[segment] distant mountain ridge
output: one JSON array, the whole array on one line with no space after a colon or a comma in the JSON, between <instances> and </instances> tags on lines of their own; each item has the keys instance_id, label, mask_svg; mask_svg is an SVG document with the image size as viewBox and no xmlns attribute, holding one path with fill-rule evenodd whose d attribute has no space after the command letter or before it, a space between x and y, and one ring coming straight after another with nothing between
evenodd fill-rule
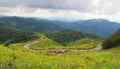
<instances>
[{"instance_id":1,"label":"distant mountain ridge","mask_svg":"<svg viewBox=\"0 0 120 69\"><path fill-rule=\"evenodd\" d=\"M120 23L116 22L110 22L109 20L101 19L97 19L81 20L73 22L67 22L63 20L64 21L57 20L59 21L55 20L56 21L52 20L37 18L29 18L19 17L13 16L15 17L6 16L4 17L0 17L0 27L4 28L13 29L21 30L25 31L34 32L52 33L58 32L68 29L80 31L87 32L94 34L100 35L101 37L105 38L116 31L120 28Z\"/></svg>"},{"instance_id":2,"label":"distant mountain ridge","mask_svg":"<svg viewBox=\"0 0 120 69\"><path fill-rule=\"evenodd\" d=\"M23 30L23 31L38 32L50 33L53 32L58 32L64 29L63 28L63 27L60 26L51 22L51 21L44 20L40 19L42 20L36 20L32 18L28 18L16 17L3 17L1 18L0 19L0 27L12 29Z\"/></svg>"},{"instance_id":3,"label":"distant mountain ridge","mask_svg":"<svg viewBox=\"0 0 120 69\"><path fill-rule=\"evenodd\" d=\"M71 23L65 23L63 22L59 23L59 25L64 27L68 29L70 29L82 31L96 34L101 36L105 38L116 31L120 28L120 23L116 22L111 22L107 20L103 19L91 19L89 20L81 20Z\"/></svg>"}]
</instances>

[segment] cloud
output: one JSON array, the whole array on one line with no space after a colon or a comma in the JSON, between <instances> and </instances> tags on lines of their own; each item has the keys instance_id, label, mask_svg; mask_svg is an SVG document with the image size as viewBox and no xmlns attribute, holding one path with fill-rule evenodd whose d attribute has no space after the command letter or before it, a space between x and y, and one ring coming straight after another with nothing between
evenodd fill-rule
<instances>
[{"instance_id":1,"label":"cloud","mask_svg":"<svg viewBox=\"0 0 120 69\"><path fill-rule=\"evenodd\" d=\"M119 5L120 1L120 0L97 0L97 3L93 10L94 11L96 11L93 13L100 14L106 14L111 15L116 14L117 15L120 11L120 6L119 8L120 4Z\"/></svg>"},{"instance_id":2,"label":"cloud","mask_svg":"<svg viewBox=\"0 0 120 69\"><path fill-rule=\"evenodd\" d=\"M16 7L23 7L32 8L30 9L35 8L40 8L49 9L53 9L60 10L58 9L69 10L75 10L81 12L86 12L98 14L115 14L119 12L120 11L120 7L117 6L120 6L120 0L56 0L58 1L54 0L0 0L0 7L7 7L11 8Z\"/></svg>"},{"instance_id":3,"label":"cloud","mask_svg":"<svg viewBox=\"0 0 120 69\"><path fill-rule=\"evenodd\" d=\"M78 19L84 19L99 18L103 18L115 21L119 21L120 15L120 6L119 8L120 4L119 5L120 1L120 0L56 0L58 1L54 0L0 0L0 13L5 15L18 16L28 16L41 17L45 18L56 17L71 18Z\"/></svg>"},{"instance_id":4,"label":"cloud","mask_svg":"<svg viewBox=\"0 0 120 69\"><path fill-rule=\"evenodd\" d=\"M32 8L39 8L54 9L66 9L73 10L86 11L87 10L88 11L91 9L88 7L91 7L91 0L56 0L58 1L54 0L0 0L0 6L3 7L16 7L20 6Z\"/></svg>"}]
</instances>

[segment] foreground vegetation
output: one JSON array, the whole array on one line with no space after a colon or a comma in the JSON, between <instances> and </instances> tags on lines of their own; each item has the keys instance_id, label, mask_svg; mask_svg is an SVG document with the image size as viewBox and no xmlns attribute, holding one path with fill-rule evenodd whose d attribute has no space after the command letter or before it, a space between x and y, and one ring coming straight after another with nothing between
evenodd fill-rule
<instances>
[{"instance_id":1,"label":"foreground vegetation","mask_svg":"<svg viewBox=\"0 0 120 69\"><path fill-rule=\"evenodd\" d=\"M0 45L0 69L119 69L120 67L120 61L119 63L120 59L119 60L120 56L120 45L119 47L107 50L97 51L88 52L86 51L87 52L73 51L69 51L63 54L59 55L52 54L48 52L44 52L36 53L29 51L27 51L27 50L23 48L24 43L20 43L18 44L14 44L10 45L10 47L9 48L2 45Z\"/></svg>"}]
</instances>

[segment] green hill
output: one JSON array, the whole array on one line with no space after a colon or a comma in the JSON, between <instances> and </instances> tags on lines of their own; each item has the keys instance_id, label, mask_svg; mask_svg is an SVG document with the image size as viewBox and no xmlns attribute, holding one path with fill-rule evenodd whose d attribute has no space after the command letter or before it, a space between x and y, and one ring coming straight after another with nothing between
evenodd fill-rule
<instances>
[{"instance_id":1,"label":"green hill","mask_svg":"<svg viewBox=\"0 0 120 69\"><path fill-rule=\"evenodd\" d=\"M40 43L35 44L30 47L37 50L45 49L46 48L57 48L62 47L62 45L55 41L46 37L42 34L41 34L39 39Z\"/></svg>"},{"instance_id":2,"label":"green hill","mask_svg":"<svg viewBox=\"0 0 120 69\"><path fill-rule=\"evenodd\" d=\"M92 48L96 46L100 41L95 39L85 38L81 39L70 43L68 45L69 47L80 48Z\"/></svg>"},{"instance_id":3,"label":"green hill","mask_svg":"<svg viewBox=\"0 0 120 69\"><path fill-rule=\"evenodd\" d=\"M81 32L79 31L70 30L66 30L64 31L56 33L48 34L47 33L47 37L56 41L63 45L67 45L69 43L80 39L89 37L90 38L99 39L100 37L99 36L88 33Z\"/></svg>"},{"instance_id":4,"label":"green hill","mask_svg":"<svg viewBox=\"0 0 120 69\"><path fill-rule=\"evenodd\" d=\"M49 33L53 32L57 32L62 30L63 28L60 26L51 22L52 21L42 19L38 20L33 19L35 18L30 18L16 17L4 17L0 18L0 27L12 29L15 29L24 31L37 32L42 32L47 33L51 32Z\"/></svg>"},{"instance_id":5,"label":"green hill","mask_svg":"<svg viewBox=\"0 0 120 69\"><path fill-rule=\"evenodd\" d=\"M20 31L18 30L14 30L2 28L0 28L0 43L11 44L9 43L14 43L23 42L31 40L37 39L38 37L32 33Z\"/></svg>"},{"instance_id":6,"label":"green hill","mask_svg":"<svg viewBox=\"0 0 120 69\"><path fill-rule=\"evenodd\" d=\"M104 49L111 48L117 46L119 46L120 44L120 30L119 30L113 34L106 39L103 43L103 47Z\"/></svg>"}]
</instances>

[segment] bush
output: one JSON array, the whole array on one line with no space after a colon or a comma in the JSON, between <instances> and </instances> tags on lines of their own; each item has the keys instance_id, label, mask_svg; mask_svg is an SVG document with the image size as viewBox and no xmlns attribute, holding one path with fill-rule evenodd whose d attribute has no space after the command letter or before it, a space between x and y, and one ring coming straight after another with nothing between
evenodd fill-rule
<instances>
[{"instance_id":1,"label":"bush","mask_svg":"<svg viewBox=\"0 0 120 69\"><path fill-rule=\"evenodd\" d=\"M5 41L4 44L5 46L9 46L11 42L10 38L9 40Z\"/></svg>"}]
</instances>

